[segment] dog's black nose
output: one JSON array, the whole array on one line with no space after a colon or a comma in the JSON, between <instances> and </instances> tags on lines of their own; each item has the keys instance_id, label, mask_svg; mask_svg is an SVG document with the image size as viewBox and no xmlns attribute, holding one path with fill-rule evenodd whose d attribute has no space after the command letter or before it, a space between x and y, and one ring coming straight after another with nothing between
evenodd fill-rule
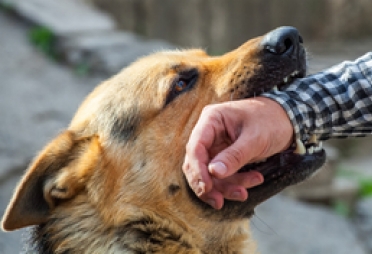
<instances>
[{"instance_id":1,"label":"dog's black nose","mask_svg":"<svg viewBox=\"0 0 372 254\"><path fill-rule=\"evenodd\" d=\"M261 43L262 43L264 50L269 53L275 55L292 54L298 48L300 43L303 43L303 40L296 28L288 26L284 26L276 29L272 31L265 35Z\"/></svg>"}]
</instances>

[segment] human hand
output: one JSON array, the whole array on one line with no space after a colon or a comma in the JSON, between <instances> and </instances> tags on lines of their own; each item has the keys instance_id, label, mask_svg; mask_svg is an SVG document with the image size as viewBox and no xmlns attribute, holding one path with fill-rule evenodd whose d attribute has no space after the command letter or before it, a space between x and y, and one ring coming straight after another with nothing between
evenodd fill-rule
<instances>
[{"instance_id":1,"label":"human hand","mask_svg":"<svg viewBox=\"0 0 372 254\"><path fill-rule=\"evenodd\" d=\"M186 154L183 169L190 186L199 198L216 209L222 209L225 198L242 202L248 198L247 189L261 184L264 180L262 175L256 171L237 173L239 169L248 163L259 161L288 148L292 141L293 133L293 127L284 109L276 102L271 99L260 97L206 106L190 136L186 149Z\"/></svg>"}]
</instances>

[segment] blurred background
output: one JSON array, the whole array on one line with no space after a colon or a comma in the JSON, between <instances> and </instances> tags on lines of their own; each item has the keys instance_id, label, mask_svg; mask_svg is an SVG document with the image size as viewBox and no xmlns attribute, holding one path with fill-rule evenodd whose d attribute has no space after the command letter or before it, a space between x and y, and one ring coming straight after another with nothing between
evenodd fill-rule
<instances>
[{"instance_id":1,"label":"blurred background","mask_svg":"<svg viewBox=\"0 0 372 254\"><path fill-rule=\"evenodd\" d=\"M120 28L132 31L150 38L161 38L178 45L187 47L194 46L206 48L212 52L223 52L237 47L250 38L261 35L281 25L294 25L300 30L303 37L315 41L331 41L346 40L369 37L372 32L372 3L367 0L348 1L344 0L284 0L280 1L274 0L263 1L257 0L192 0L183 2L171 0L133 0L129 1L117 0L108 1L102 0L86 0L113 15Z\"/></svg>"},{"instance_id":2,"label":"blurred background","mask_svg":"<svg viewBox=\"0 0 372 254\"><path fill-rule=\"evenodd\" d=\"M309 73L314 73L345 60L353 60L372 49L372 0L269 0L265 1L255 0L94 0L0 0L0 118L0 215L4 211L17 181L31 159L43 145L67 125L81 101L98 83L115 73L139 57L161 49L189 48L193 47L202 48L212 55L218 55L235 48L250 38L261 35L279 26L290 25L299 28L309 54ZM343 254L372 254L372 138L362 138L326 141L328 162L323 171L306 183L290 188L259 206L251 222L251 226L261 254ZM28 236L26 229L11 233L0 232L0 254L18 253L23 250L21 239Z\"/></svg>"}]
</instances>

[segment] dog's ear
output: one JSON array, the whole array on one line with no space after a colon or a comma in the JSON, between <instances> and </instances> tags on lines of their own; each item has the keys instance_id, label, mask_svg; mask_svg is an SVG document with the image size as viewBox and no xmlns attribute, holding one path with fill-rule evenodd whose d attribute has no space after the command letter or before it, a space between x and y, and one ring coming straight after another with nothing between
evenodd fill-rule
<instances>
[{"instance_id":1,"label":"dog's ear","mask_svg":"<svg viewBox=\"0 0 372 254\"><path fill-rule=\"evenodd\" d=\"M3 218L2 226L4 230L13 230L32 225L36 225L44 222L52 209L62 201L73 198L77 194L85 187L85 184L93 169L99 163L101 152L101 147L97 136L77 138L73 132L69 131L65 131L52 141L36 158L27 171L16 190Z\"/></svg>"}]
</instances>

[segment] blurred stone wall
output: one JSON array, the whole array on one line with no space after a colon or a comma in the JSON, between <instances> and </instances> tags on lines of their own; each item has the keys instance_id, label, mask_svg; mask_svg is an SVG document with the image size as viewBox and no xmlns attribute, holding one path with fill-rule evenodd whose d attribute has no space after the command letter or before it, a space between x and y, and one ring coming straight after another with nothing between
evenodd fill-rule
<instances>
[{"instance_id":1,"label":"blurred stone wall","mask_svg":"<svg viewBox=\"0 0 372 254\"><path fill-rule=\"evenodd\" d=\"M123 29L132 31L150 38L156 38L163 39L184 47L202 47L213 53L219 53L233 48L250 38L264 33L276 27L284 25L291 25L297 27L306 41L327 41L372 36L372 0L366 0L239 0L109 0L84 0L92 2L100 8L112 14Z\"/></svg>"}]
</instances>

